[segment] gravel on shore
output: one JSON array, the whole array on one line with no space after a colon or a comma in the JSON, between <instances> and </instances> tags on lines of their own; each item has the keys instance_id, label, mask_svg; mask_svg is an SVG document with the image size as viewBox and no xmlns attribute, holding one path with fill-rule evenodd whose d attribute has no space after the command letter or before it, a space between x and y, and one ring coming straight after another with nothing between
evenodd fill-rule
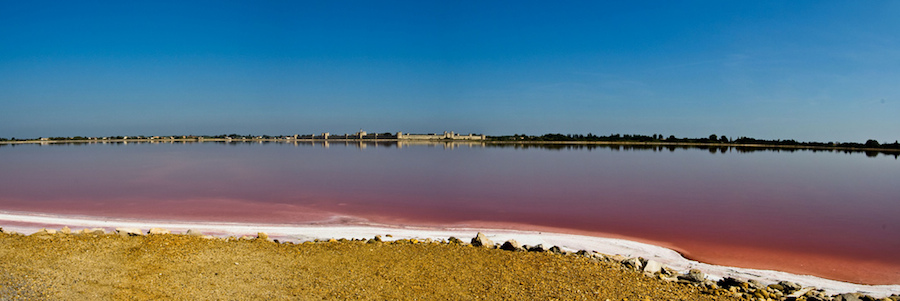
<instances>
[{"instance_id":1,"label":"gravel on shore","mask_svg":"<svg viewBox=\"0 0 900 301\"><path fill-rule=\"evenodd\" d=\"M414 299L483 300L740 300L730 295L716 295L689 284L660 280L626 268L619 263L544 252L513 252L464 244L403 239L392 242L383 242L373 239L298 243L277 243L264 238L224 239L187 235L124 235L92 233L71 234L39 232L31 235L0 233L0 300L324 300L410 300Z\"/></svg>"}]
</instances>

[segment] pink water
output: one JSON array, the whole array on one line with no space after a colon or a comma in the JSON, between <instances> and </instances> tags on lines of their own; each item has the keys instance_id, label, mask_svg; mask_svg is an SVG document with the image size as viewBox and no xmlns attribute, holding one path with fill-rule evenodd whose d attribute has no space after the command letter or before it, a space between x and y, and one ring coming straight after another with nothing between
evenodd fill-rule
<instances>
[{"instance_id":1,"label":"pink water","mask_svg":"<svg viewBox=\"0 0 900 301\"><path fill-rule=\"evenodd\" d=\"M524 149L470 146L448 148L441 145L423 146L369 145L365 148L341 144L240 144L194 144L60 145L0 146L0 210L127 218L266 223L341 223L370 222L403 225L456 226L485 226L625 237L669 246L694 259L715 264L780 270L866 284L900 284L900 180L900 161L892 157L855 154L795 152L714 153L704 150L539 149Z\"/></svg>"}]
</instances>

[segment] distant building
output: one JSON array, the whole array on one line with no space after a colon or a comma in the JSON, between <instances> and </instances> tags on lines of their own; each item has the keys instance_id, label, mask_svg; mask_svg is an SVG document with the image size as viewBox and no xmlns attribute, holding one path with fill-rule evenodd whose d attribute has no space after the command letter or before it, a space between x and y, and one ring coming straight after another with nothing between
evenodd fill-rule
<instances>
[{"instance_id":1,"label":"distant building","mask_svg":"<svg viewBox=\"0 0 900 301\"><path fill-rule=\"evenodd\" d=\"M397 139L424 140L485 140L487 136L483 135L468 134L464 136L453 132L446 132L446 131L441 134L405 134L401 132L397 132Z\"/></svg>"}]
</instances>

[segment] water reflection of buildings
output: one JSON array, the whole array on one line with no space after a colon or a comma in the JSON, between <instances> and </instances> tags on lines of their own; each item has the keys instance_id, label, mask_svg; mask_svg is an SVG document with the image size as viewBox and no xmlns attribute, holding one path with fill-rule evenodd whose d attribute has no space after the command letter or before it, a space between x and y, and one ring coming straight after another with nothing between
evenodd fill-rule
<instances>
[{"instance_id":1,"label":"water reflection of buildings","mask_svg":"<svg viewBox=\"0 0 900 301\"><path fill-rule=\"evenodd\" d=\"M424 140L471 141L483 141L488 138L484 135L479 135L473 134L461 135L452 131L448 132L446 131L441 134L434 133L428 134L414 134L399 132L394 134L390 133L371 133L361 130L352 134L333 135L327 132L316 134L299 134L285 137L282 139L291 140L372 140L385 139L408 140Z\"/></svg>"},{"instance_id":2,"label":"water reflection of buildings","mask_svg":"<svg viewBox=\"0 0 900 301\"><path fill-rule=\"evenodd\" d=\"M359 149L378 148L395 148L399 149L416 146L417 147L430 147L435 148L439 147L443 149L455 149L463 147L471 148L476 147L480 148L485 147L485 143L480 141L454 141L456 142L444 141L410 140L406 141L398 140L381 140L377 141L373 140L343 140L345 139L335 140L300 140L289 142L291 144L300 147L316 147L329 148L333 146L354 147ZM277 143L284 143L282 142L274 142ZM229 142L232 144L236 142Z\"/></svg>"},{"instance_id":3,"label":"water reflection of buildings","mask_svg":"<svg viewBox=\"0 0 900 301\"><path fill-rule=\"evenodd\" d=\"M486 140L486 135L480 135L470 134L463 136L457 133L444 131L443 134L403 134L401 131L396 134L397 139L408 140L482 140L480 141Z\"/></svg>"},{"instance_id":4,"label":"water reflection of buildings","mask_svg":"<svg viewBox=\"0 0 900 301\"><path fill-rule=\"evenodd\" d=\"M475 147L485 147L486 142L480 141L441 141L419 140L399 140L396 147L401 148L415 146L440 147L447 149L454 149L462 147L466 147L470 148Z\"/></svg>"}]
</instances>

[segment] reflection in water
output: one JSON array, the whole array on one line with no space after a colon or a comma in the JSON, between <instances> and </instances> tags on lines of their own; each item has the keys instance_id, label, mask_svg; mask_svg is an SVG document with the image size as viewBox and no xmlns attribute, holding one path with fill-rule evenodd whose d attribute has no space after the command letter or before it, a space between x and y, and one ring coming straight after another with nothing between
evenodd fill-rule
<instances>
[{"instance_id":1,"label":"reflection in water","mask_svg":"<svg viewBox=\"0 0 900 301\"><path fill-rule=\"evenodd\" d=\"M897 158L900 153L887 151L869 151L849 149L828 149L806 148L774 147L750 146L737 146L725 145L721 146L709 145L681 145L671 144L667 145L653 144L623 144L563 143L489 143L482 145L486 147L493 147L523 149L571 150L585 150L606 149L616 151L668 151L673 152L677 150L706 150L712 154L718 153L723 154L733 152L741 153L764 152L783 152L792 153L796 152L827 153L842 153L846 154L863 153L868 157L875 157L880 154Z\"/></svg>"},{"instance_id":2,"label":"reflection in water","mask_svg":"<svg viewBox=\"0 0 900 301\"><path fill-rule=\"evenodd\" d=\"M41 146L86 145L96 144L111 145L146 144L191 144L206 143L230 145L266 144L291 144L297 146L322 146L327 149L331 144L347 146L354 146L360 149L365 149L369 147L390 147L399 148L415 146L441 147L445 149L453 149L461 147L508 148L526 150L534 149L553 150L592 150L673 152L677 150L705 150L712 154L767 152L784 152L789 153L800 152L825 153L863 154L867 157L889 156L900 160L900 153L887 150L880 151L853 149L821 148L768 147L762 146L720 145L679 144L583 143L576 142L570 143L521 143L470 141L451 141L399 140L372 140L334 139L328 140L285 141L281 140L235 140L223 141L219 140L197 141L132 141L72 142L36 143ZM26 144L8 144L0 143L0 147L13 147Z\"/></svg>"}]
</instances>

